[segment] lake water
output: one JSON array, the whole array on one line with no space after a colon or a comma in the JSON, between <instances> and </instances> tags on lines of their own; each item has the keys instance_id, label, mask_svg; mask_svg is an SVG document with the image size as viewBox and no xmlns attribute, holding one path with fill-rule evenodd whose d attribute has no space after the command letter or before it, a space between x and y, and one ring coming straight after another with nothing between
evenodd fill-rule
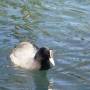
<instances>
[{"instance_id":1,"label":"lake water","mask_svg":"<svg viewBox=\"0 0 90 90\"><path fill-rule=\"evenodd\" d=\"M90 90L90 0L0 0L0 90ZM36 44L40 47L42 46L46 46L53 49L56 66L51 69L48 71L42 71L32 72L18 68L13 67L13 66L10 61L9 56L9 55L11 51L15 46L17 44L21 41L27 41L25 40L31 41Z\"/></svg>"}]
</instances>

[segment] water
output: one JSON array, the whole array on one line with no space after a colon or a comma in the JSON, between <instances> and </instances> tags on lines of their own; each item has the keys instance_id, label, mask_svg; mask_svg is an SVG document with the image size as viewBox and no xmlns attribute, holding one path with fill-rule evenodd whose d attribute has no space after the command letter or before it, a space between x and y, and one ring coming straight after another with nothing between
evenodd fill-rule
<instances>
[{"instance_id":1,"label":"water","mask_svg":"<svg viewBox=\"0 0 90 90\"><path fill-rule=\"evenodd\" d=\"M90 90L90 0L0 0L0 90ZM23 40L29 40L36 44L40 47L43 46L47 46L53 49L56 66L48 71L44 71L42 72L38 71L36 72L32 72L17 68L13 67L12 66L10 61L9 56L10 53L12 48L21 41L25 41Z\"/></svg>"}]
</instances>

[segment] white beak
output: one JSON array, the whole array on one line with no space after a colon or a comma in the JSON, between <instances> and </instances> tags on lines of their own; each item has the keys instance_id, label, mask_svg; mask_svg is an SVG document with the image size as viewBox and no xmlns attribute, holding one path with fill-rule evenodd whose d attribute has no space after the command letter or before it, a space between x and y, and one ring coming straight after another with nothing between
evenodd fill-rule
<instances>
[{"instance_id":1,"label":"white beak","mask_svg":"<svg viewBox=\"0 0 90 90\"><path fill-rule=\"evenodd\" d=\"M53 58L51 58L49 59L51 64L54 66L55 66L55 63Z\"/></svg>"},{"instance_id":2,"label":"white beak","mask_svg":"<svg viewBox=\"0 0 90 90\"><path fill-rule=\"evenodd\" d=\"M49 57L50 62L54 67L55 65L55 63L53 57L53 50L50 50L50 59Z\"/></svg>"}]
</instances>

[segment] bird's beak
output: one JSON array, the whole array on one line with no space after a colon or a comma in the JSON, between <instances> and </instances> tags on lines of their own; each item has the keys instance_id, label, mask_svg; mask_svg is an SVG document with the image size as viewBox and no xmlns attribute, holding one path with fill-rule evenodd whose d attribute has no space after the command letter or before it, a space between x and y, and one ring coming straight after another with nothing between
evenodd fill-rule
<instances>
[{"instance_id":1,"label":"bird's beak","mask_svg":"<svg viewBox=\"0 0 90 90\"><path fill-rule=\"evenodd\" d=\"M55 63L53 58L51 58L49 59L51 64L54 66L55 66Z\"/></svg>"},{"instance_id":2,"label":"bird's beak","mask_svg":"<svg viewBox=\"0 0 90 90\"><path fill-rule=\"evenodd\" d=\"M54 67L55 65L55 63L53 57L53 52L54 51L50 50L50 59L49 57L50 62Z\"/></svg>"}]
</instances>

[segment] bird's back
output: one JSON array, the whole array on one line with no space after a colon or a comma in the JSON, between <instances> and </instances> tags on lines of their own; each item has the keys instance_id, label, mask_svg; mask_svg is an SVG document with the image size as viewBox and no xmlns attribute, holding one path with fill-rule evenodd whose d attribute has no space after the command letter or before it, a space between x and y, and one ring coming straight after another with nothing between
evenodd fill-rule
<instances>
[{"instance_id":1,"label":"bird's back","mask_svg":"<svg viewBox=\"0 0 90 90\"><path fill-rule=\"evenodd\" d=\"M37 49L33 47L33 45L28 42L24 42L20 43L16 48L14 48L10 56L11 60L15 65L23 67L29 68L33 62L33 60L37 50L35 50Z\"/></svg>"}]
</instances>

